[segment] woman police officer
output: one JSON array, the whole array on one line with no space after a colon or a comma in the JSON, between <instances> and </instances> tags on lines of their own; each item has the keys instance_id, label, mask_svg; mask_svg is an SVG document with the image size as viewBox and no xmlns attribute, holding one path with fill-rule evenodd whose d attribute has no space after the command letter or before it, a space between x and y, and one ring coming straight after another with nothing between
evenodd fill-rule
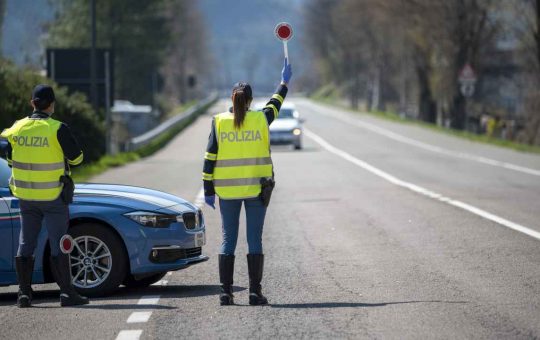
<instances>
[{"instance_id":1,"label":"woman police officer","mask_svg":"<svg viewBox=\"0 0 540 340\"><path fill-rule=\"evenodd\" d=\"M285 59L280 86L262 111L254 111L248 110L253 99L251 85L242 82L235 84L232 93L233 106L229 111L214 116L205 157L203 175L205 202L215 209L215 195L219 195L223 240L219 257L219 273L221 285L220 305L234 305L232 289L235 255L238 234L240 212L243 203L246 211L248 248L249 298L250 305L261 305L269 303L260 290L263 273L264 256L262 250L262 233L266 211L266 207L261 198L261 179L273 178L273 167L270 155L269 126L277 117L281 106L288 90L287 86L292 76L291 66Z\"/></svg>"}]
</instances>

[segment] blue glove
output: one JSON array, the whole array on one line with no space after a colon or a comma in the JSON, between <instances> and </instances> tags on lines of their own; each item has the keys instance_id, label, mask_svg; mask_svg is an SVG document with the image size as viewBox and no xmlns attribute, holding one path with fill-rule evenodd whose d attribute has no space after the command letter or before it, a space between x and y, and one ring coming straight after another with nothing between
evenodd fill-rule
<instances>
[{"instance_id":1,"label":"blue glove","mask_svg":"<svg viewBox=\"0 0 540 340\"><path fill-rule=\"evenodd\" d=\"M288 61L286 57L284 60L284 66L282 70L282 79L281 81L288 84L292 76L292 71L291 66L292 65L288 64Z\"/></svg>"},{"instance_id":2,"label":"blue glove","mask_svg":"<svg viewBox=\"0 0 540 340\"><path fill-rule=\"evenodd\" d=\"M215 195L210 195L212 196L205 196L205 203L211 207L215 210Z\"/></svg>"}]
</instances>

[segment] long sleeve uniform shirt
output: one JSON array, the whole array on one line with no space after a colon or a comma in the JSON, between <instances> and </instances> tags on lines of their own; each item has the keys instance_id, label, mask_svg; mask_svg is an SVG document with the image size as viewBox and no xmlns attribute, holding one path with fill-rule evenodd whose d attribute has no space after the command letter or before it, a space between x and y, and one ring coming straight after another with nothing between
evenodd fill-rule
<instances>
[{"instance_id":1,"label":"long sleeve uniform shirt","mask_svg":"<svg viewBox=\"0 0 540 340\"><path fill-rule=\"evenodd\" d=\"M208 145L206 151L203 169L203 176L204 192L205 196L210 196L215 195L215 188L212 180L204 179L209 177L213 174L218 150L218 144L215 129L215 121L212 119L211 131L209 137ZM266 117L269 126L278 116L280 108L289 89L284 85L280 85L273 96L262 110ZM230 109L231 113L232 109Z\"/></svg>"},{"instance_id":2,"label":"long sleeve uniform shirt","mask_svg":"<svg viewBox=\"0 0 540 340\"><path fill-rule=\"evenodd\" d=\"M83 152L68 126L64 123L62 123L57 133L57 138L65 156L66 164L66 170L69 170L69 167L75 167L81 164L83 160ZM11 144L4 139L0 141L0 145L2 158L6 159L9 165L11 165L12 155L12 149ZM46 113L35 111L28 117L33 118L46 118L50 116Z\"/></svg>"}]
</instances>

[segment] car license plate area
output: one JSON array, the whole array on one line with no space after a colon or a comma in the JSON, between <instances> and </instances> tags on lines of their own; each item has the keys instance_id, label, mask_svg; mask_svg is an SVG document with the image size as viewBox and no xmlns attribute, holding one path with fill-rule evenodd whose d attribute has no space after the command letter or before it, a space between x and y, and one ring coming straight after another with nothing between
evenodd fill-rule
<instances>
[{"instance_id":1,"label":"car license plate area","mask_svg":"<svg viewBox=\"0 0 540 340\"><path fill-rule=\"evenodd\" d=\"M289 140L290 138L290 134L285 132L280 132L278 133L271 133L271 140L276 142L280 142Z\"/></svg>"},{"instance_id":2,"label":"car license plate area","mask_svg":"<svg viewBox=\"0 0 540 340\"><path fill-rule=\"evenodd\" d=\"M149 258L151 262L156 263L173 263L179 260L183 260L198 257L202 255L202 248L198 246L199 247L194 248L182 249L181 248L175 249L153 249L151 253Z\"/></svg>"}]
</instances>

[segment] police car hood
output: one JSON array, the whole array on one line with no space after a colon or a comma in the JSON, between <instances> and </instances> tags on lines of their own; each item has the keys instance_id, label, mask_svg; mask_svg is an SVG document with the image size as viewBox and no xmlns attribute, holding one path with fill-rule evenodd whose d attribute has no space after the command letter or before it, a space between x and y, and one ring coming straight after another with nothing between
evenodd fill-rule
<instances>
[{"instance_id":1,"label":"police car hood","mask_svg":"<svg viewBox=\"0 0 540 340\"><path fill-rule=\"evenodd\" d=\"M170 210L181 213L188 211L198 211L197 207L191 203L179 197L159 191L151 189L139 187L122 185L102 184L78 184L76 187L74 201L75 204L109 204L126 207L126 208L143 210L148 211L155 211Z\"/></svg>"},{"instance_id":2,"label":"police car hood","mask_svg":"<svg viewBox=\"0 0 540 340\"><path fill-rule=\"evenodd\" d=\"M298 120L293 118L287 118L283 119L278 119L274 120L270 126L270 131L290 131L300 126L300 124Z\"/></svg>"}]
</instances>

